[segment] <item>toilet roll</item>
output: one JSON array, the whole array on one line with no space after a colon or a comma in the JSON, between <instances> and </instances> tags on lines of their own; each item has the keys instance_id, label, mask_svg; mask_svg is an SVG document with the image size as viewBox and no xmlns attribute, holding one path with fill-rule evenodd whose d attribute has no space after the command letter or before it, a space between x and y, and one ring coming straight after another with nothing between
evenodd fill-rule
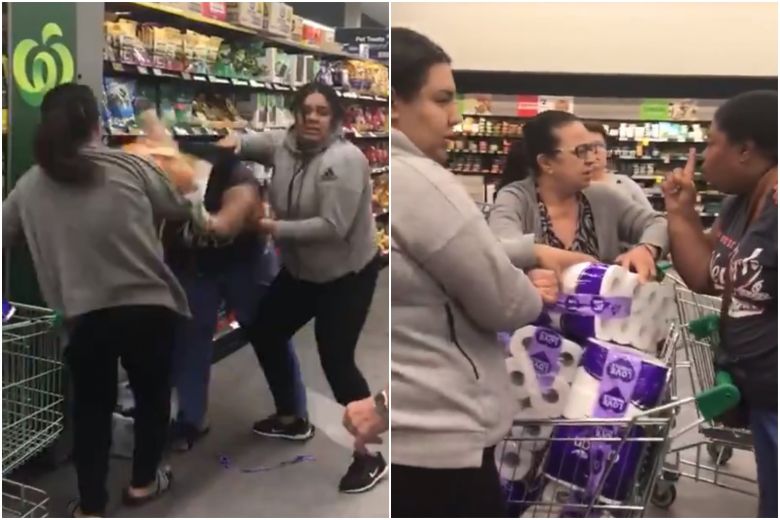
<instances>
[{"instance_id":1,"label":"toilet roll","mask_svg":"<svg viewBox=\"0 0 780 520\"><path fill-rule=\"evenodd\" d=\"M523 480L529 473L533 466L534 458L534 454L529 450L523 448L522 443L512 440L504 440L497 445L495 449L495 462L501 479L514 482Z\"/></svg>"},{"instance_id":2,"label":"toilet roll","mask_svg":"<svg viewBox=\"0 0 780 520\"><path fill-rule=\"evenodd\" d=\"M543 478L544 489L536 500L537 504L531 506L522 513L521 518L561 518L593 517L608 518L612 517L609 511L595 507L591 508L592 501L585 498L582 492L569 484Z\"/></svg>"},{"instance_id":3,"label":"toilet roll","mask_svg":"<svg viewBox=\"0 0 780 520\"><path fill-rule=\"evenodd\" d=\"M569 395L571 384L576 374L583 350L580 345L563 337L560 333L549 328L537 326L525 326L514 333L509 345L510 357L505 360L514 397L523 404L517 419L541 419L559 417L562 413Z\"/></svg>"},{"instance_id":4,"label":"toilet roll","mask_svg":"<svg viewBox=\"0 0 780 520\"><path fill-rule=\"evenodd\" d=\"M652 356L627 347L611 344L604 341L591 339L586 342L580 367L572 385L571 393L563 415L569 419L630 419L657 404L663 396L669 368ZM631 491L630 485L638 469L643 444L629 440L643 434L643 429L635 426L629 430L624 426L601 425L594 426L584 425L559 425L554 429L544 471L550 478L570 484L591 494L601 487L599 499L610 503L623 501ZM614 465L608 462L614 458Z\"/></svg>"},{"instance_id":5,"label":"toilet roll","mask_svg":"<svg viewBox=\"0 0 780 520\"><path fill-rule=\"evenodd\" d=\"M640 284L638 275L629 272L620 266L590 263L579 263L564 271L562 275L562 294L557 305L547 311L542 321L546 325L579 339L595 338L631 346L646 352L655 353L657 344L664 339L675 310L673 295L669 286L653 282Z\"/></svg>"}]
</instances>

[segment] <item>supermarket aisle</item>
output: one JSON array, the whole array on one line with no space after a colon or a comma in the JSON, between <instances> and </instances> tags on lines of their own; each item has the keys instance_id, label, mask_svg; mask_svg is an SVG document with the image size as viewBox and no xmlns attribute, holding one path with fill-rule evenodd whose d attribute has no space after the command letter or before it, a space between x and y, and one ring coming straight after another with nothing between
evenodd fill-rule
<instances>
[{"instance_id":1,"label":"supermarket aisle","mask_svg":"<svg viewBox=\"0 0 780 520\"><path fill-rule=\"evenodd\" d=\"M319 364L312 327L306 327L296 338L296 345L308 391L311 417L318 431L311 441L301 444L262 438L251 433L252 422L273 412L273 404L254 354L247 346L213 367L209 418L212 425L211 433L190 453L170 456L176 478L173 490L162 499L141 509L126 509L119 504L120 491L129 479L129 462L112 459L109 491L111 495L110 516L155 517L283 517L291 516L344 517L388 517L388 484L386 480L369 493L358 495L340 494L336 488L349 463L351 450L348 437L341 427L341 408L333 399ZM358 348L358 362L373 391L386 384L388 375L388 272L385 268L381 273L373 305ZM48 473L30 483L49 492L52 501L50 516L63 516L68 502L75 495L75 478L70 466ZM241 469L271 466L294 458L299 455L310 455L316 459L265 472L243 473ZM227 470L220 465L220 456L228 456L232 466ZM382 449L387 459L387 448Z\"/></svg>"}]
</instances>

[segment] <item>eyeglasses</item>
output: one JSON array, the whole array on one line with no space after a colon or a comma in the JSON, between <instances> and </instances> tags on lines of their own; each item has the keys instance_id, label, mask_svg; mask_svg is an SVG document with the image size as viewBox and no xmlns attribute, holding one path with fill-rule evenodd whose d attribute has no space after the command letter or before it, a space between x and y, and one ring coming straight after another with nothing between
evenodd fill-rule
<instances>
[{"instance_id":1,"label":"eyeglasses","mask_svg":"<svg viewBox=\"0 0 780 520\"><path fill-rule=\"evenodd\" d=\"M570 153L581 159L586 159L589 152L594 154L601 150L606 150L605 144L601 143L587 143L579 145L573 149L556 149L555 152L565 152Z\"/></svg>"}]
</instances>

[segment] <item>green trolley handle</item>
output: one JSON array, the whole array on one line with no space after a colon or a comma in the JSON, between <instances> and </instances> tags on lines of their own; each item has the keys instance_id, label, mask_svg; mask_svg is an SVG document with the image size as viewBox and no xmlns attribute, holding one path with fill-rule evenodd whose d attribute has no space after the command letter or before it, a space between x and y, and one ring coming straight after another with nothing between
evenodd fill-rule
<instances>
[{"instance_id":1,"label":"green trolley handle","mask_svg":"<svg viewBox=\"0 0 780 520\"><path fill-rule=\"evenodd\" d=\"M739 404L741 397L740 391L733 383L732 377L726 371L717 371L715 379L715 385L711 388L700 393L695 396L695 400L698 408L703 418L707 421L711 421Z\"/></svg>"}]
</instances>

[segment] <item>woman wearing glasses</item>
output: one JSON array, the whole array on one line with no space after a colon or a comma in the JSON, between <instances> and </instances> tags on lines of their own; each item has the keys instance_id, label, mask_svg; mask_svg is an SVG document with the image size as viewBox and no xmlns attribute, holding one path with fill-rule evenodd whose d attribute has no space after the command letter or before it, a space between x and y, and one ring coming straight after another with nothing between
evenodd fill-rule
<instances>
[{"instance_id":1,"label":"woman wearing glasses","mask_svg":"<svg viewBox=\"0 0 780 520\"><path fill-rule=\"evenodd\" d=\"M562 257L585 254L604 262L616 262L636 272L646 281L655 275L655 261L661 254L665 254L668 244L665 218L646 206L639 204L607 185L593 183L598 146L582 122L572 114L560 111L546 111L528 121L524 127L524 138L519 148L518 170L514 174L519 180L507 183L500 190L489 219L490 227L501 241L514 264L525 269L549 262L549 257ZM622 242L637 244L625 253L620 254Z\"/></svg>"}]
</instances>

